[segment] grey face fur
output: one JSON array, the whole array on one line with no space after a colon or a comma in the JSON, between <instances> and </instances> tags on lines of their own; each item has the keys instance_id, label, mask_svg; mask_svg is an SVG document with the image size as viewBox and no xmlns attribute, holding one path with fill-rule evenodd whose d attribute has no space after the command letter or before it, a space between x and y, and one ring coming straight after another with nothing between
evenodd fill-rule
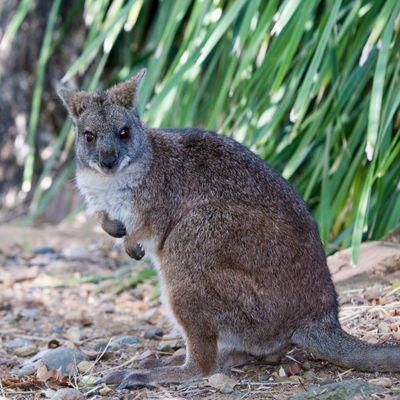
<instances>
[{"instance_id":1,"label":"grey face fur","mask_svg":"<svg viewBox=\"0 0 400 400\"><path fill-rule=\"evenodd\" d=\"M132 163L139 159L145 147L147 136L136 110L136 97L138 86L145 73L144 69L129 80L121 83L102 93L89 93L62 88L58 88L58 93L69 112L74 123L76 136L75 141L77 163L79 167L88 168L104 175L110 175L123 170Z\"/></svg>"}]
</instances>

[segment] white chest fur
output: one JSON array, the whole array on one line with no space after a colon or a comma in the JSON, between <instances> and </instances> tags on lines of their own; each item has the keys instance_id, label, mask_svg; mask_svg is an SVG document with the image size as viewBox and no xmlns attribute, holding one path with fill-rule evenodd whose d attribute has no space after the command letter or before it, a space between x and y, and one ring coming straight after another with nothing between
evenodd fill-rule
<instances>
[{"instance_id":1,"label":"white chest fur","mask_svg":"<svg viewBox=\"0 0 400 400\"><path fill-rule=\"evenodd\" d=\"M132 232L134 225L134 219L132 203L132 182L130 182L129 175L125 174L118 174L107 176L84 169L86 170L78 170L76 174L76 179L78 188L83 196L89 213L94 213L97 211L106 211L111 219L115 219L121 221L125 226L128 232Z\"/></svg>"}]
</instances>

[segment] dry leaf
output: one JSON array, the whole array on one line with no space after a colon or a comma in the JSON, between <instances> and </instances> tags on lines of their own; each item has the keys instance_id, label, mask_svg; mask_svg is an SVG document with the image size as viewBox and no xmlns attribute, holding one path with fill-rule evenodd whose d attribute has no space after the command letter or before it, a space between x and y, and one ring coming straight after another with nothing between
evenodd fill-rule
<instances>
[{"instance_id":1,"label":"dry leaf","mask_svg":"<svg viewBox=\"0 0 400 400\"><path fill-rule=\"evenodd\" d=\"M43 382L46 383L49 381L54 384L63 384L67 383L68 379L68 377L63 375L60 370L48 370L45 364L41 362L36 372L36 376L39 382Z\"/></svg>"}]
</instances>

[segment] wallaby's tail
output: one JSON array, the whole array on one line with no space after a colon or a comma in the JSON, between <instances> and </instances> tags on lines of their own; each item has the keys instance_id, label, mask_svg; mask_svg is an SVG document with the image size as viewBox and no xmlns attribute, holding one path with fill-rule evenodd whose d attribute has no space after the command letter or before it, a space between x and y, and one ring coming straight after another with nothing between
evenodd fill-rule
<instances>
[{"instance_id":1,"label":"wallaby's tail","mask_svg":"<svg viewBox=\"0 0 400 400\"><path fill-rule=\"evenodd\" d=\"M349 368L353 368L360 371L379 372L393 372L400 371L400 345L380 344L370 344L356 338L343 331L339 323L325 322L327 323L320 322L310 324L295 331L292 337L292 342L297 345L312 352L317 357L342 367Z\"/></svg>"}]
</instances>

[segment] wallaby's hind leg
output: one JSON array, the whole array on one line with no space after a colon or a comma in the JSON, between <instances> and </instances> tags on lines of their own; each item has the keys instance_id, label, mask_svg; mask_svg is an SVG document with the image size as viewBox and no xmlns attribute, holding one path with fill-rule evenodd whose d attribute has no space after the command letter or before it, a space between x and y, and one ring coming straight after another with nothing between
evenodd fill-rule
<instances>
[{"instance_id":1,"label":"wallaby's hind leg","mask_svg":"<svg viewBox=\"0 0 400 400\"><path fill-rule=\"evenodd\" d=\"M166 383L179 382L204 376L209 374L216 368L217 346L217 335L210 332L206 335L204 333L204 326L200 327L195 326L190 329L190 332L186 332L188 353L187 353L186 362L180 366L168 366L150 369L142 371L138 370L134 371L119 371L111 372L98 382L100 383L113 384L119 384L118 389L132 388L137 387L146 386L153 383Z\"/></svg>"},{"instance_id":2,"label":"wallaby's hind leg","mask_svg":"<svg viewBox=\"0 0 400 400\"><path fill-rule=\"evenodd\" d=\"M147 369L159 367L170 366L183 365L186 359L186 354L180 354L176 355L174 354L170 356L166 356L156 359L146 359L141 361L138 365L139 369Z\"/></svg>"}]
</instances>

